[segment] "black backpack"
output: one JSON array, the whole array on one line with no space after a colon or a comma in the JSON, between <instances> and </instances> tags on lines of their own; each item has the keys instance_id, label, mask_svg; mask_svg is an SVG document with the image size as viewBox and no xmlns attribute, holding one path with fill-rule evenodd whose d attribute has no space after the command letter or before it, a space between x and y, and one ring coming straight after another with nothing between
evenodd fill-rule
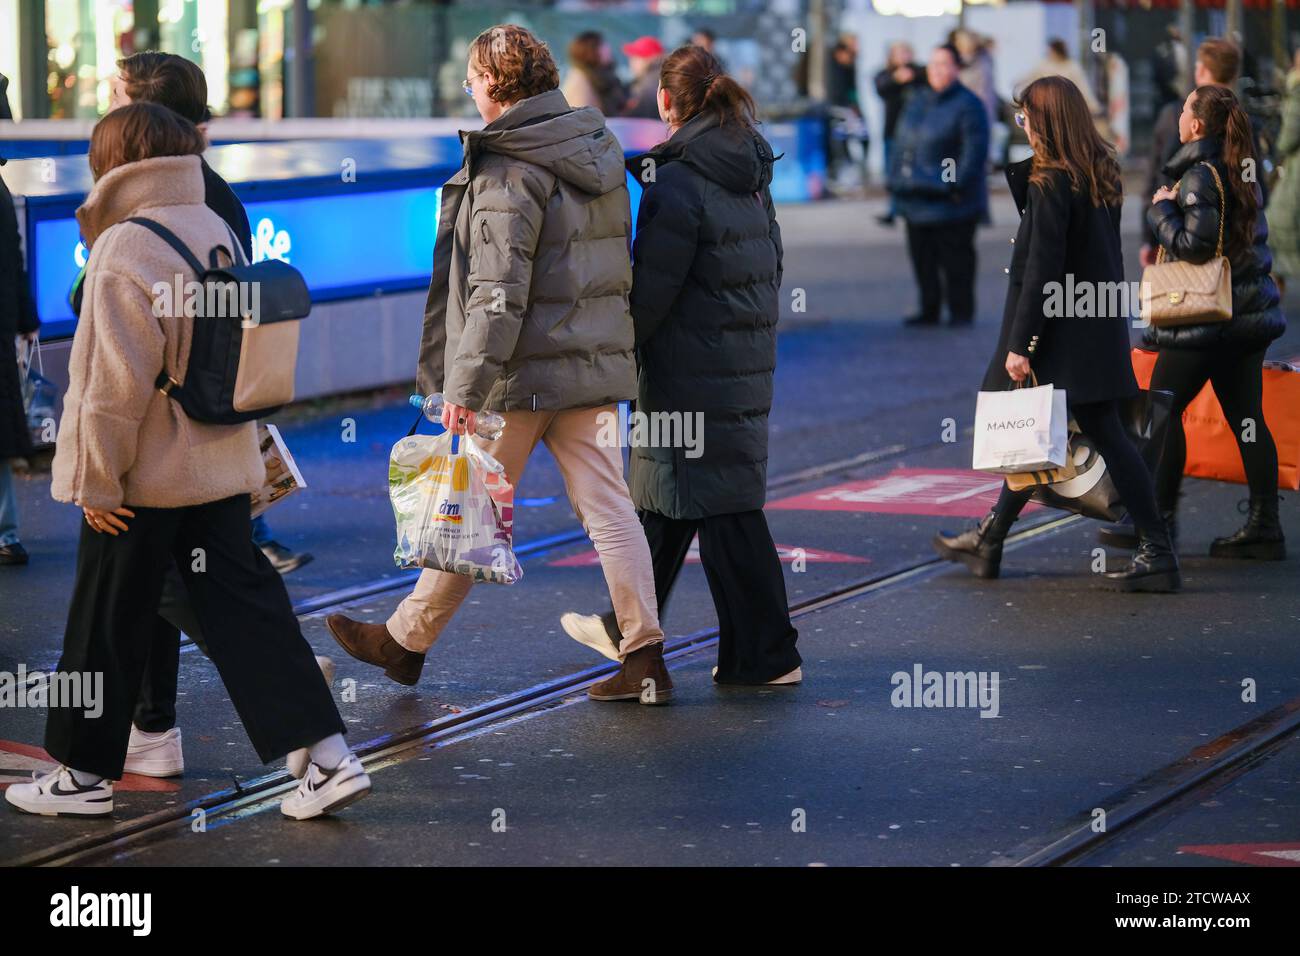
<instances>
[{"instance_id":1,"label":"black backpack","mask_svg":"<svg viewBox=\"0 0 1300 956\"><path fill-rule=\"evenodd\" d=\"M211 424L238 424L272 413L292 400L300 326L298 321L310 313L310 294L301 273L288 263L272 259L250 264L242 261L243 252L232 232L232 251L221 244L211 249L207 268L172 231L154 220L134 216L124 221L140 224L167 242L196 273L203 297L195 307L192 343L183 383L164 367L155 381L155 387L179 403L190 419ZM224 252L231 265L221 266L218 252Z\"/></svg>"}]
</instances>

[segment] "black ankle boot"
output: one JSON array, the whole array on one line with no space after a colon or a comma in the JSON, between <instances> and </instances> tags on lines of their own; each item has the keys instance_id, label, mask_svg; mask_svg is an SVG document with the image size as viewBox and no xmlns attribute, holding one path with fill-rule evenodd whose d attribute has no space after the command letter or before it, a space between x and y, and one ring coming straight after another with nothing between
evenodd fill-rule
<instances>
[{"instance_id":1,"label":"black ankle boot","mask_svg":"<svg viewBox=\"0 0 1300 956\"><path fill-rule=\"evenodd\" d=\"M1004 538L1010 528L1000 523L998 514L994 511L985 516L976 527L951 537L943 532L935 535L932 541L934 548L941 557L950 561L959 561L967 565L977 577L990 579L999 577Z\"/></svg>"},{"instance_id":2,"label":"black ankle boot","mask_svg":"<svg viewBox=\"0 0 1300 956\"><path fill-rule=\"evenodd\" d=\"M1101 527L1098 532L1098 539L1101 544L1119 549L1135 550L1139 543L1139 537L1130 514L1120 522ZM1161 510L1161 516L1165 523L1173 550L1177 553L1178 547L1177 524L1177 510Z\"/></svg>"},{"instance_id":3,"label":"black ankle boot","mask_svg":"<svg viewBox=\"0 0 1300 956\"><path fill-rule=\"evenodd\" d=\"M1251 496L1248 518L1244 527L1231 536L1218 538L1211 544L1210 555L1216 558L1266 560L1282 560L1286 557L1284 533L1280 524L1277 496Z\"/></svg>"},{"instance_id":4,"label":"black ankle boot","mask_svg":"<svg viewBox=\"0 0 1300 956\"><path fill-rule=\"evenodd\" d=\"M1181 589L1181 578L1177 556L1173 548L1171 539L1167 531L1156 534L1139 531L1138 546L1129 565L1120 571L1110 572L1104 575L1107 585L1112 589L1127 592L1176 592Z\"/></svg>"}]
</instances>

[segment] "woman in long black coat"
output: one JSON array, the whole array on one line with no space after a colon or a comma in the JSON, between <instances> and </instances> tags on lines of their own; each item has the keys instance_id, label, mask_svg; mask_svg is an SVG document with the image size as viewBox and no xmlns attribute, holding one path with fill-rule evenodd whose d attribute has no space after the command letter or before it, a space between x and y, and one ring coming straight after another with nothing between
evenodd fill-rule
<instances>
[{"instance_id":1,"label":"woman in long black coat","mask_svg":"<svg viewBox=\"0 0 1300 956\"><path fill-rule=\"evenodd\" d=\"M1139 532L1140 545L1129 567L1105 575L1108 585L1126 591L1173 591L1181 586L1177 560L1156 503L1150 474L1122 425L1119 403L1139 390L1131 366L1119 224L1122 199L1119 164L1095 131L1083 95L1068 79L1045 76L1026 87L1018 116L1035 151L1032 159L1008 168L1008 179L1022 214L1009 269L1010 282L998 346L982 386L985 391L1005 389L1034 373L1039 383L1064 388L1071 414L1105 460L1110 475ZM999 574L1003 539L1030 497L1030 491L1012 492L1005 484L996 506L975 528L959 535L937 534L933 543L942 557L965 563L982 578Z\"/></svg>"},{"instance_id":2,"label":"woman in long black coat","mask_svg":"<svg viewBox=\"0 0 1300 956\"><path fill-rule=\"evenodd\" d=\"M637 414L683 423L682 442L666 447L632 438L630 489L649 540L660 613L698 531L701 558L718 614L720 634L715 682L726 684L797 683L801 678L796 629L791 625L781 564L762 511L765 500L769 409L772 401L783 247L769 190L774 154L754 126L753 100L706 50L686 45L666 58L660 74L659 108L672 133L667 141L627 165L646 185L639 212L630 303L640 360ZM616 659L619 636L613 618L567 614L561 623L572 637Z\"/></svg>"},{"instance_id":3,"label":"woman in long black coat","mask_svg":"<svg viewBox=\"0 0 1300 956\"><path fill-rule=\"evenodd\" d=\"M32 452L24 407L15 346L16 334L34 341L39 325L23 263L14 204L7 187L0 178L0 566L27 564L28 556L18 538L16 494L14 490L11 459L26 457Z\"/></svg>"}]
</instances>

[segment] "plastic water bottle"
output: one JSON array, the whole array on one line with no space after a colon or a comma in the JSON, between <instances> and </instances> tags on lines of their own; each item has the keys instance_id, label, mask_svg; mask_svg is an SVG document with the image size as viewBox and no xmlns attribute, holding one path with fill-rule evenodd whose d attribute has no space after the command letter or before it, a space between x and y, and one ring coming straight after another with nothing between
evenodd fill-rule
<instances>
[{"instance_id":1,"label":"plastic water bottle","mask_svg":"<svg viewBox=\"0 0 1300 956\"><path fill-rule=\"evenodd\" d=\"M416 394L409 396L409 403L413 406L419 408L430 422L441 425L444 400L441 393L435 393L426 397ZM494 441L500 438L506 423L501 415L490 412L477 413L475 433L485 440Z\"/></svg>"}]
</instances>

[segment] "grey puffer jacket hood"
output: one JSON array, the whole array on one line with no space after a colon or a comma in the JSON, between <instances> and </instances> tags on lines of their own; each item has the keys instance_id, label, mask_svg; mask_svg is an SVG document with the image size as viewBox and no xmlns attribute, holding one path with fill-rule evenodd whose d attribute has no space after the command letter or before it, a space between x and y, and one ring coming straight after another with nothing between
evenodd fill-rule
<instances>
[{"instance_id":1,"label":"grey puffer jacket hood","mask_svg":"<svg viewBox=\"0 0 1300 956\"><path fill-rule=\"evenodd\" d=\"M600 406L636 395L632 322L628 302L632 276L627 246L631 223L622 149L597 109L572 109L558 89L519 102L481 130L461 133L465 156L463 168L444 185L417 379L422 392L443 391L449 401L476 410L559 409Z\"/></svg>"}]
</instances>

